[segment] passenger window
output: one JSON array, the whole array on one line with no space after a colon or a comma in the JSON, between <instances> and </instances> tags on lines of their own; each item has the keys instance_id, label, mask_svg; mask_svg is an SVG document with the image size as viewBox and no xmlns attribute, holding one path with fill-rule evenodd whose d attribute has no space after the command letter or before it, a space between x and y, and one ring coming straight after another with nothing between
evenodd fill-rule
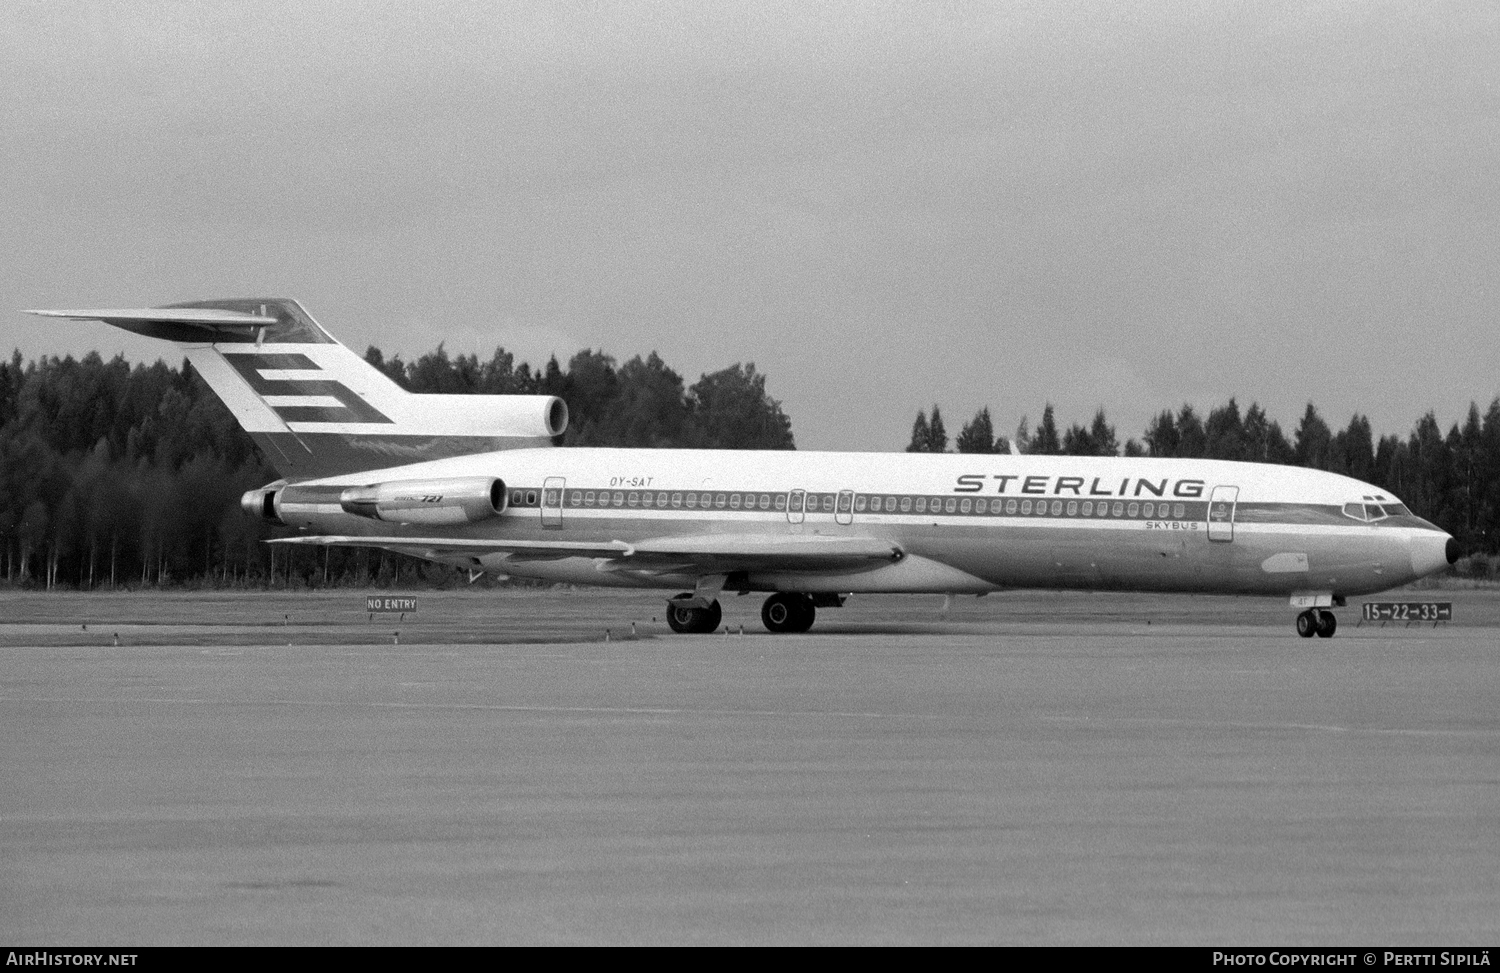
<instances>
[{"instance_id":1,"label":"passenger window","mask_svg":"<svg viewBox=\"0 0 1500 973\"><path fill-rule=\"evenodd\" d=\"M1076 516L1078 509L1078 503L1075 501L1069 501L1066 508L1066 512L1069 517Z\"/></svg>"},{"instance_id":2,"label":"passenger window","mask_svg":"<svg viewBox=\"0 0 1500 973\"><path fill-rule=\"evenodd\" d=\"M1112 515L1116 517L1122 516L1124 512L1124 506L1122 502L1117 501L1113 503L1112 511Z\"/></svg>"},{"instance_id":3,"label":"passenger window","mask_svg":"<svg viewBox=\"0 0 1500 973\"><path fill-rule=\"evenodd\" d=\"M912 505L912 498L908 496L906 497L902 497L900 501L900 508L901 512L906 513L910 512Z\"/></svg>"},{"instance_id":4,"label":"passenger window","mask_svg":"<svg viewBox=\"0 0 1500 973\"><path fill-rule=\"evenodd\" d=\"M950 498L945 501L945 512L949 514L955 513L957 508L956 500L951 498Z\"/></svg>"},{"instance_id":5,"label":"passenger window","mask_svg":"<svg viewBox=\"0 0 1500 973\"><path fill-rule=\"evenodd\" d=\"M771 498L769 494L761 494L759 498L759 509L764 510L769 510L771 503Z\"/></svg>"},{"instance_id":6,"label":"passenger window","mask_svg":"<svg viewBox=\"0 0 1500 973\"><path fill-rule=\"evenodd\" d=\"M787 504L787 498L785 494L778 494L775 498L774 504L777 511L782 511L786 510Z\"/></svg>"},{"instance_id":7,"label":"passenger window","mask_svg":"<svg viewBox=\"0 0 1500 973\"><path fill-rule=\"evenodd\" d=\"M1082 506L1082 516L1093 516L1093 501L1085 501Z\"/></svg>"},{"instance_id":8,"label":"passenger window","mask_svg":"<svg viewBox=\"0 0 1500 973\"><path fill-rule=\"evenodd\" d=\"M966 514L970 513L972 506L971 499L965 498L960 502L960 512Z\"/></svg>"},{"instance_id":9,"label":"passenger window","mask_svg":"<svg viewBox=\"0 0 1500 973\"><path fill-rule=\"evenodd\" d=\"M1185 514L1185 508L1183 504L1178 503L1173 505L1172 510L1172 518L1181 520Z\"/></svg>"},{"instance_id":10,"label":"passenger window","mask_svg":"<svg viewBox=\"0 0 1500 973\"><path fill-rule=\"evenodd\" d=\"M720 493L715 496L714 503L715 508L722 509L726 506L726 494Z\"/></svg>"},{"instance_id":11,"label":"passenger window","mask_svg":"<svg viewBox=\"0 0 1500 973\"><path fill-rule=\"evenodd\" d=\"M686 496L686 507L690 509L696 509L697 503L697 495L694 493L688 493Z\"/></svg>"},{"instance_id":12,"label":"passenger window","mask_svg":"<svg viewBox=\"0 0 1500 973\"><path fill-rule=\"evenodd\" d=\"M988 513L989 505L989 501L983 499L975 500L975 511L980 514Z\"/></svg>"},{"instance_id":13,"label":"passenger window","mask_svg":"<svg viewBox=\"0 0 1500 973\"><path fill-rule=\"evenodd\" d=\"M675 492L671 494L671 506L674 508L680 508L682 505L682 494Z\"/></svg>"},{"instance_id":14,"label":"passenger window","mask_svg":"<svg viewBox=\"0 0 1500 973\"><path fill-rule=\"evenodd\" d=\"M652 507L654 498L650 492L644 492L641 496L641 505L644 507Z\"/></svg>"},{"instance_id":15,"label":"passenger window","mask_svg":"<svg viewBox=\"0 0 1500 973\"><path fill-rule=\"evenodd\" d=\"M1151 501L1144 504L1143 515L1148 518L1150 518L1154 515L1155 509L1155 505Z\"/></svg>"},{"instance_id":16,"label":"passenger window","mask_svg":"<svg viewBox=\"0 0 1500 973\"><path fill-rule=\"evenodd\" d=\"M893 513L896 509L897 501L894 496L885 497L884 508L887 513Z\"/></svg>"},{"instance_id":17,"label":"passenger window","mask_svg":"<svg viewBox=\"0 0 1500 973\"><path fill-rule=\"evenodd\" d=\"M834 495L824 495L822 498L822 510L825 512L832 512L834 508Z\"/></svg>"},{"instance_id":18,"label":"passenger window","mask_svg":"<svg viewBox=\"0 0 1500 973\"><path fill-rule=\"evenodd\" d=\"M1063 506L1062 501L1058 500L1054 500L1051 504L1051 512L1052 516L1060 516L1062 512Z\"/></svg>"},{"instance_id":19,"label":"passenger window","mask_svg":"<svg viewBox=\"0 0 1500 973\"><path fill-rule=\"evenodd\" d=\"M927 497L917 497L915 501L915 508L917 513L923 513L926 511L927 503Z\"/></svg>"},{"instance_id":20,"label":"passenger window","mask_svg":"<svg viewBox=\"0 0 1500 973\"><path fill-rule=\"evenodd\" d=\"M533 506L537 504L537 495L535 491L528 491L526 495L526 505Z\"/></svg>"},{"instance_id":21,"label":"passenger window","mask_svg":"<svg viewBox=\"0 0 1500 973\"><path fill-rule=\"evenodd\" d=\"M662 509L668 505L668 493L662 492L657 494L657 506Z\"/></svg>"},{"instance_id":22,"label":"passenger window","mask_svg":"<svg viewBox=\"0 0 1500 973\"><path fill-rule=\"evenodd\" d=\"M729 499L729 505L731 509L740 509L742 496L737 493L731 495Z\"/></svg>"},{"instance_id":23,"label":"passenger window","mask_svg":"<svg viewBox=\"0 0 1500 973\"><path fill-rule=\"evenodd\" d=\"M1139 504L1133 502L1129 504L1127 512L1129 517L1136 517L1139 512Z\"/></svg>"},{"instance_id":24,"label":"passenger window","mask_svg":"<svg viewBox=\"0 0 1500 973\"><path fill-rule=\"evenodd\" d=\"M865 512L867 504L867 498L863 495L861 495L856 498L855 507L856 512Z\"/></svg>"},{"instance_id":25,"label":"passenger window","mask_svg":"<svg viewBox=\"0 0 1500 973\"><path fill-rule=\"evenodd\" d=\"M1013 499L1006 500L1005 512L1009 515L1014 515L1017 511L1017 501ZM1022 512L1029 512L1029 501L1028 504L1028 510Z\"/></svg>"}]
</instances>

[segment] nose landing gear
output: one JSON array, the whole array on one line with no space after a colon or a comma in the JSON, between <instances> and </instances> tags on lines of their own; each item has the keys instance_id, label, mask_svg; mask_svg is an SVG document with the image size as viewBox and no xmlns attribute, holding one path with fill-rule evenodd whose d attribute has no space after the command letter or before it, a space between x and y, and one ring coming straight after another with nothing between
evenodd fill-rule
<instances>
[{"instance_id":1,"label":"nose landing gear","mask_svg":"<svg viewBox=\"0 0 1500 973\"><path fill-rule=\"evenodd\" d=\"M1308 609L1297 615L1295 623L1298 636L1309 639L1315 635L1321 638L1329 638L1333 636L1337 627L1336 617L1332 612L1325 609Z\"/></svg>"}]
</instances>

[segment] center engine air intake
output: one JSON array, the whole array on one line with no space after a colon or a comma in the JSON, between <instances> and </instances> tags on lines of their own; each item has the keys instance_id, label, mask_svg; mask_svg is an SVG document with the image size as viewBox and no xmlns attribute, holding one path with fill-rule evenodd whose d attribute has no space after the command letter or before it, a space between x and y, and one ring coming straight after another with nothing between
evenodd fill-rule
<instances>
[{"instance_id":1,"label":"center engine air intake","mask_svg":"<svg viewBox=\"0 0 1500 973\"><path fill-rule=\"evenodd\" d=\"M339 496L340 507L347 513L386 522L440 526L479 522L501 514L506 509L507 493L504 481L493 477L472 477L423 480L397 481L347 488Z\"/></svg>"}]
</instances>

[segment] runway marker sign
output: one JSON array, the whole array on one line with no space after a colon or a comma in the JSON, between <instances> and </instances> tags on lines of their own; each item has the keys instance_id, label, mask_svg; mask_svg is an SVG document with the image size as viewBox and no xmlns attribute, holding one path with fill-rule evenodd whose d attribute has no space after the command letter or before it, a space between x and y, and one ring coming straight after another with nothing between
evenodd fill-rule
<instances>
[{"instance_id":1,"label":"runway marker sign","mask_svg":"<svg viewBox=\"0 0 1500 973\"><path fill-rule=\"evenodd\" d=\"M399 614L403 616L408 613L416 613L419 600L414 596L393 596L369 595L366 599L366 611L372 616L376 614Z\"/></svg>"},{"instance_id":2,"label":"runway marker sign","mask_svg":"<svg viewBox=\"0 0 1500 973\"><path fill-rule=\"evenodd\" d=\"M1421 623L1421 622L1452 622L1452 602L1365 602L1362 606L1362 621Z\"/></svg>"}]
</instances>

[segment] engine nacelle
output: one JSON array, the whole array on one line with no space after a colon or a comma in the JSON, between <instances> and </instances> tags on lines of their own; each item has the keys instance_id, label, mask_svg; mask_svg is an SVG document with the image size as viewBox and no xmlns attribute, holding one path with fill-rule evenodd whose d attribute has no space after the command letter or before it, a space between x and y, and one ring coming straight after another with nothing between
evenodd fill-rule
<instances>
[{"instance_id":1,"label":"engine nacelle","mask_svg":"<svg viewBox=\"0 0 1500 973\"><path fill-rule=\"evenodd\" d=\"M276 507L276 500L280 488L276 485L249 491L243 494L241 502L242 509L249 515L276 523L281 523Z\"/></svg>"},{"instance_id":2,"label":"engine nacelle","mask_svg":"<svg viewBox=\"0 0 1500 973\"><path fill-rule=\"evenodd\" d=\"M507 504L507 491L503 481L493 477L472 477L422 480L398 481L346 488L339 495L339 505L347 513L386 522L442 526L479 522L503 513Z\"/></svg>"}]
</instances>

